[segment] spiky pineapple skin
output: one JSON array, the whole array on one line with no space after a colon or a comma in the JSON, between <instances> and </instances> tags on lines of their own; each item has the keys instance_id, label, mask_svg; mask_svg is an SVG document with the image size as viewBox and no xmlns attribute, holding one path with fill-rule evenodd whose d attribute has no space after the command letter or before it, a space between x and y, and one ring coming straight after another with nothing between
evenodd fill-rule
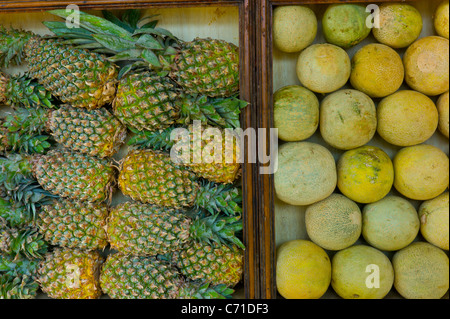
<instances>
[{"instance_id":1,"label":"spiky pineapple skin","mask_svg":"<svg viewBox=\"0 0 450 319\"><path fill-rule=\"evenodd\" d=\"M124 142L127 135L127 128L106 109L102 108L93 110L88 110L77 108L68 105L64 105L56 110L50 111L49 119L46 124L48 129L56 141L68 148L92 156L97 156L101 158L113 156L118 151Z\"/></svg>"},{"instance_id":2,"label":"spiky pineapple skin","mask_svg":"<svg viewBox=\"0 0 450 319\"><path fill-rule=\"evenodd\" d=\"M102 159L71 151L64 149L55 149L46 154L33 157L31 161L32 166L31 170L40 185L46 190L61 197L80 201L95 202L102 202L111 198L112 192L112 188L115 178L115 171L110 161L106 159Z\"/></svg>"},{"instance_id":3,"label":"spiky pineapple skin","mask_svg":"<svg viewBox=\"0 0 450 319\"><path fill-rule=\"evenodd\" d=\"M175 66L170 75L184 90L187 94L200 94L212 97L220 97L231 96L239 90L239 52L238 47L231 43L222 40L207 38L197 38L192 41L182 43L181 47L175 58Z\"/></svg>"},{"instance_id":4,"label":"spiky pineapple skin","mask_svg":"<svg viewBox=\"0 0 450 319\"><path fill-rule=\"evenodd\" d=\"M173 163L170 157L166 154L149 150L131 150L121 164L118 180L118 185L124 195L131 197L133 200L165 207L170 207L178 209L192 206L196 199L197 194L199 190L199 186L196 182L196 175Z\"/></svg>"},{"instance_id":5,"label":"spiky pineapple skin","mask_svg":"<svg viewBox=\"0 0 450 319\"><path fill-rule=\"evenodd\" d=\"M178 210L151 205L144 205L140 203L126 202L118 205L112 209L108 221L107 227L109 240L112 248L123 253L139 256L155 256L159 254L164 254L177 249L189 238L191 220L184 214Z\"/></svg>"},{"instance_id":6,"label":"spiky pineapple skin","mask_svg":"<svg viewBox=\"0 0 450 319\"><path fill-rule=\"evenodd\" d=\"M75 249L55 248L52 252L48 253L45 258L40 264L38 272L38 281L43 292L52 298L59 299L98 299L102 294L99 278L101 266L105 259L96 251L86 252L81 250Z\"/></svg>"},{"instance_id":7,"label":"spiky pineapple skin","mask_svg":"<svg viewBox=\"0 0 450 319\"><path fill-rule=\"evenodd\" d=\"M192 280L198 280L207 281L217 285L224 284L229 287L233 287L239 283L242 278L243 272L243 266L244 254L242 250L235 245L230 246L215 244L209 244L198 242L190 242L189 244L185 244L182 249L173 252L172 256L172 261L184 276Z\"/></svg>"},{"instance_id":8,"label":"spiky pineapple skin","mask_svg":"<svg viewBox=\"0 0 450 319\"><path fill-rule=\"evenodd\" d=\"M103 203L93 203L64 200L54 200L52 204L42 206L37 219L37 224L39 231L44 237L46 241L53 245L68 248L75 248L85 250L104 249L108 244L108 240L106 230L107 219L109 212L108 206Z\"/></svg>"},{"instance_id":9,"label":"spiky pineapple skin","mask_svg":"<svg viewBox=\"0 0 450 319\"><path fill-rule=\"evenodd\" d=\"M113 103L113 108L115 116L125 125L140 130L154 131L166 128L175 123L179 116L180 110L176 102L179 98L179 92L174 83L168 77L162 77L150 72L129 73L121 79L118 85L116 97Z\"/></svg>"},{"instance_id":10,"label":"spiky pineapple skin","mask_svg":"<svg viewBox=\"0 0 450 319\"><path fill-rule=\"evenodd\" d=\"M118 72L117 66L107 60L105 56L83 49L74 48L73 46L62 43L62 40L56 39L48 39L36 36L32 36L24 47L27 62L29 66L29 75L34 78L49 91L63 102L71 105L75 107L81 107L89 109L96 109L112 101L115 95Z\"/></svg>"}]
</instances>

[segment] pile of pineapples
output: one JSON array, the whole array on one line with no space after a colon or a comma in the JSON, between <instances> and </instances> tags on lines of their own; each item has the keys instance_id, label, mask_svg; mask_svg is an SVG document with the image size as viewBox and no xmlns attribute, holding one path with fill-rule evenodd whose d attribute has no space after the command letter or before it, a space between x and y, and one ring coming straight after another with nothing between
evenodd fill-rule
<instances>
[{"instance_id":1,"label":"pile of pineapples","mask_svg":"<svg viewBox=\"0 0 450 319\"><path fill-rule=\"evenodd\" d=\"M158 27L152 16L142 17L139 10L127 10L120 18L108 12L101 17L81 13L79 28L70 28L62 21L43 23L54 33L50 37L38 36L30 32L0 27L0 66L5 69L9 66L27 63L27 73L14 76L0 71L0 103L11 108L0 120L0 298L35 298L40 289L51 298L98 298L104 295L115 298L229 298L242 278L244 249L242 241L242 198L239 183L239 142L232 142L236 161L213 163L174 162L168 154L175 143L170 137L175 129L183 127L193 135L193 121L201 121L203 130L216 127L225 136L225 129L239 127L239 113L248 104L238 99L239 79L239 52L236 46L221 40L199 38L185 43L167 30ZM117 191L124 194L127 201L112 205L111 200ZM53 10L53 14L65 19L66 10ZM206 138L197 149L207 148ZM119 150L127 152L119 158Z\"/></svg>"}]
</instances>

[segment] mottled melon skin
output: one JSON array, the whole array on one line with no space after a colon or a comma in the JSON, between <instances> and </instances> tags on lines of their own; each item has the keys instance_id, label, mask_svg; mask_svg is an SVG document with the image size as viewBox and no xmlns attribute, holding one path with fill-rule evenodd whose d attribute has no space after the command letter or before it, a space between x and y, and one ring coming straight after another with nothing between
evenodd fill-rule
<instances>
[{"instance_id":1,"label":"mottled melon skin","mask_svg":"<svg viewBox=\"0 0 450 319\"><path fill-rule=\"evenodd\" d=\"M334 4L327 7L322 20L323 31L326 40L330 43L346 49L356 45L366 38L372 30L366 26L366 20L369 14L366 10L366 7L358 4Z\"/></svg>"},{"instance_id":2,"label":"mottled melon skin","mask_svg":"<svg viewBox=\"0 0 450 319\"><path fill-rule=\"evenodd\" d=\"M372 247L364 245L356 245L340 251L335 254L332 259L332 279L331 284L334 290L341 298L348 299L382 299L389 293L392 288L394 281L394 272L392 264L388 257L380 251ZM379 281L379 287L370 287ZM372 268L374 264L377 268Z\"/></svg>"},{"instance_id":3,"label":"mottled melon skin","mask_svg":"<svg viewBox=\"0 0 450 319\"><path fill-rule=\"evenodd\" d=\"M323 296L329 287L331 280L331 262L326 252L321 248L312 242L307 240L294 240L285 243L280 246L277 251L276 274L276 281L277 289L281 296L287 299L318 299Z\"/></svg>"},{"instance_id":4,"label":"mottled melon skin","mask_svg":"<svg viewBox=\"0 0 450 319\"><path fill-rule=\"evenodd\" d=\"M342 194L359 203L366 204L375 202L385 197L390 191L392 187L394 179L394 170L392 161L386 153L381 149L377 147L367 145L351 150L345 152L339 159L337 164L338 180L337 185Z\"/></svg>"},{"instance_id":5,"label":"mottled melon skin","mask_svg":"<svg viewBox=\"0 0 450 319\"><path fill-rule=\"evenodd\" d=\"M319 102L315 94L306 88L296 85L292 85L279 89L274 95L274 122L275 126L278 130L278 135L281 140L290 142L301 141L311 137L317 129L319 124Z\"/></svg>"},{"instance_id":6,"label":"mottled melon skin","mask_svg":"<svg viewBox=\"0 0 450 319\"><path fill-rule=\"evenodd\" d=\"M412 89L429 96L434 96L442 94L449 90L449 40L442 37L434 36L428 36L415 41L406 51L403 57L403 61L405 69L405 81Z\"/></svg>"},{"instance_id":7,"label":"mottled melon skin","mask_svg":"<svg viewBox=\"0 0 450 319\"><path fill-rule=\"evenodd\" d=\"M374 137L377 127L377 113L375 105L372 99L367 95L359 91L350 89L344 89L330 94L322 100L320 107L320 132L325 141L334 148L345 150L353 149L365 145Z\"/></svg>"},{"instance_id":8,"label":"mottled melon skin","mask_svg":"<svg viewBox=\"0 0 450 319\"><path fill-rule=\"evenodd\" d=\"M309 205L319 201L331 195L336 187L337 179L335 160L331 152L324 147L318 144L307 142L291 142L283 145L279 148L278 157L278 169L274 176L275 191L279 199L291 205Z\"/></svg>"},{"instance_id":9,"label":"mottled melon skin","mask_svg":"<svg viewBox=\"0 0 450 319\"><path fill-rule=\"evenodd\" d=\"M449 288L449 257L439 248L426 242L415 242L410 245L395 253L392 259L392 263L394 268L394 286L401 296L407 299L439 299L443 297Z\"/></svg>"},{"instance_id":10,"label":"mottled melon skin","mask_svg":"<svg viewBox=\"0 0 450 319\"><path fill-rule=\"evenodd\" d=\"M308 236L312 241L324 249L337 251L348 247L352 245L357 241L361 234L362 224L362 217L360 209L356 203L342 195L338 194L332 194L331 196L321 201L310 206L306 209L305 222Z\"/></svg>"},{"instance_id":11,"label":"mottled melon skin","mask_svg":"<svg viewBox=\"0 0 450 319\"><path fill-rule=\"evenodd\" d=\"M447 91L447 92L441 95L438 100L436 105L438 110L439 116L439 123L438 128L441 133L448 138L449 138L449 91Z\"/></svg>"},{"instance_id":12,"label":"mottled melon skin","mask_svg":"<svg viewBox=\"0 0 450 319\"><path fill-rule=\"evenodd\" d=\"M346 51L339 47L331 44L314 44L302 51L299 56L296 69L298 78L303 85L312 91L318 93L331 93L343 87L347 82L350 76L351 70L351 61Z\"/></svg>"},{"instance_id":13,"label":"mottled melon skin","mask_svg":"<svg viewBox=\"0 0 450 319\"><path fill-rule=\"evenodd\" d=\"M363 208L362 229L362 234L364 238L371 246L384 251L397 251L407 246L413 242L419 232L420 227L420 223L416 209L409 201L401 197L395 196L387 196L380 201L367 205Z\"/></svg>"},{"instance_id":14,"label":"mottled melon skin","mask_svg":"<svg viewBox=\"0 0 450 319\"><path fill-rule=\"evenodd\" d=\"M447 0L443 0L439 5L436 10L434 17L434 26L436 31L438 35L446 38L449 39L449 1Z\"/></svg>"},{"instance_id":15,"label":"mottled melon skin","mask_svg":"<svg viewBox=\"0 0 450 319\"><path fill-rule=\"evenodd\" d=\"M431 138L437 129L439 121L439 115L435 104L429 97L419 92L411 90L401 90L385 98L378 104L377 109L378 126L377 130L380 136L389 143L398 146L410 146L420 144Z\"/></svg>"},{"instance_id":16,"label":"mottled melon skin","mask_svg":"<svg viewBox=\"0 0 450 319\"><path fill-rule=\"evenodd\" d=\"M395 156L393 161L395 174L394 186L401 194L410 199L417 200L429 200L434 198L443 193L447 188L449 184L449 158L442 150L434 146L425 144L402 148Z\"/></svg>"},{"instance_id":17,"label":"mottled melon skin","mask_svg":"<svg viewBox=\"0 0 450 319\"><path fill-rule=\"evenodd\" d=\"M358 50L352 59L352 70L350 78L350 82L353 88L363 92L373 98L383 98L397 91L402 85L404 78L404 67L400 55L393 49L385 45L377 43L373 43L365 46Z\"/></svg>"},{"instance_id":18,"label":"mottled melon skin","mask_svg":"<svg viewBox=\"0 0 450 319\"><path fill-rule=\"evenodd\" d=\"M376 40L381 43L397 49L407 47L413 43L420 35L423 25L423 21L420 13L416 8L411 5L400 3L384 3L379 6L380 11L379 14L380 28L373 28L372 32Z\"/></svg>"},{"instance_id":19,"label":"mottled melon skin","mask_svg":"<svg viewBox=\"0 0 450 319\"><path fill-rule=\"evenodd\" d=\"M434 245L440 248L449 251L449 192L445 192L436 198L423 202L419 208L419 215L421 224L420 227L420 231L425 240Z\"/></svg>"},{"instance_id":20,"label":"mottled melon skin","mask_svg":"<svg viewBox=\"0 0 450 319\"><path fill-rule=\"evenodd\" d=\"M309 8L305 6L281 6L274 9L273 14L273 42L275 47L282 52L291 53L299 52L311 44L314 40L317 34L317 19L315 13Z\"/></svg>"}]
</instances>

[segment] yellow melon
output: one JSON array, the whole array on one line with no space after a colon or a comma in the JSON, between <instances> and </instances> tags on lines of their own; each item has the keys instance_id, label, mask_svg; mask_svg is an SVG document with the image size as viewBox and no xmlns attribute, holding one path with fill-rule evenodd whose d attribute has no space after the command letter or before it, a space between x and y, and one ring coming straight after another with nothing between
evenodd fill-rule
<instances>
[{"instance_id":1,"label":"yellow melon","mask_svg":"<svg viewBox=\"0 0 450 319\"><path fill-rule=\"evenodd\" d=\"M420 223L416 209L408 200L398 196L387 196L380 201L366 205L363 209L363 219L362 233L364 238L371 246L384 251L397 251L407 246L412 243L419 233Z\"/></svg>"},{"instance_id":2,"label":"yellow melon","mask_svg":"<svg viewBox=\"0 0 450 319\"><path fill-rule=\"evenodd\" d=\"M434 96L442 94L449 90L449 40L442 37L434 36L428 36L418 40L408 47L403 57L405 72L405 81L412 89L430 96Z\"/></svg>"},{"instance_id":3,"label":"yellow melon","mask_svg":"<svg viewBox=\"0 0 450 319\"><path fill-rule=\"evenodd\" d=\"M307 48L300 53L297 64L297 75L302 85L314 92L319 93L330 93L339 89L345 85L350 77L351 69L351 64L350 59L345 50L337 46L330 44L315 44Z\"/></svg>"},{"instance_id":4,"label":"yellow melon","mask_svg":"<svg viewBox=\"0 0 450 319\"><path fill-rule=\"evenodd\" d=\"M439 123L438 128L441 133L448 138L449 138L449 91L447 91L447 92L440 96L437 102L437 107L439 115Z\"/></svg>"},{"instance_id":5,"label":"yellow melon","mask_svg":"<svg viewBox=\"0 0 450 319\"><path fill-rule=\"evenodd\" d=\"M348 247L352 245L357 241L361 234L362 224L362 220L360 208L356 203L342 195L338 194L332 194L331 196L321 201L310 206L306 209L305 220L307 234L312 241L321 247L328 250L340 250Z\"/></svg>"},{"instance_id":6,"label":"yellow melon","mask_svg":"<svg viewBox=\"0 0 450 319\"><path fill-rule=\"evenodd\" d=\"M404 77L404 69L401 57L395 50L385 45L377 43L373 43L365 46L358 50L352 59L352 70L350 78L350 82L355 89L363 92L373 98L381 98L389 95L397 91L403 83Z\"/></svg>"},{"instance_id":7,"label":"yellow melon","mask_svg":"<svg viewBox=\"0 0 450 319\"><path fill-rule=\"evenodd\" d=\"M380 27L371 29L376 40L381 43L389 46L393 48L404 48L410 45L419 37L422 30L423 24L422 18L420 13L414 6L403 3L384 3L379 6L379 17Z\"/></svg>"},{"instance_id":8,"label":"yellow melon","mask_svg":"<svg viewBox=\"0 0 450 319\"><path fill-rule=\"evenodd\" d=\"M309 205L319 201L331 195L335 189L337 179L335 159L329 150L318 144L307 142L290 142L280 146L278 153L278 169L274 175L275 190L279 199L291 205Z\"/></svg>"},{"instance_id":9,"label":"yellow melon","mask_svg":"<svg viewBox=\"0 0 450 319\"><path fill-rule=\"evenodd\" d=\"M291 85L279 89L274 95L274 122L275 126L278 130L278 135L281 140L286 141L301 141L306 139L313 135L317 129L319 124L319 101L313 92L303 87L296 85Z\"/></svg>"},{"instance_id":10,"label":"yellow melon","mask_svg":"<svg viewBox=\"0 0 450 319\"><path fill-rule=\"evenodd\" d=\"M299 52L311 44L315 39L317 32L317 19L315 13L309 8L305 6L279 6L273 10L273 43L276 48L283 52L290 53Z\"/></svg>"},{"instance_id":11,"label":"yellow melon","mask_svg":"<svg viewBox=\"0 0 450 319\"><path fill-rule=\"evenodd\" d=\"M317 245L310 241L304 240L295 240L284 243L277 249L276 265L276 283L277 289L281 296L287 299L319 299L327 290L331 281L331 262L326 252Z\"/></svg>"},{"instance_id":12,"label":"yellow melon","mask_svg":"<svg viewBox=\"0 0 450 319\"><path fill-rule=\"evenodd\" d=\"M402 148L393 159L395 174L394 186L399 192L410 199L419 200L427 200L435 198L446 190L449 184L449 158L442 150L434 146L425 144Z\"/></svg>"},{"instance_id":13,"label":"yellow melon","mask_svg":"<svg viewBox=\"0 0 450 319\"><path fill-rule=\"evenodd\" d=\"M435 132L438 126L439 116L436 106L430 98L423 94L416 91L408 90L401 90L385 98L379 103L377 108L378 126L377 131L382 138L393 145L402 146L410 146L420 144L428 140Z\"/></svg>"},{"instance_id":14,"label":"yellow melon","mask_svg":"<svg viewBox=\"0 0 450 319\"><path fill-rule=\"evenodd\" d=\"M426 242L415 242L410 245L395 253L393 257L392 262L394 269L394 287L405 299L438 299L443 297L449 288L449 257L439 248Z\"/></svg>"},{"instance_id":15,"label":"yellow melon","mask_svg":"<svg viewBox=\"0 0 450 319\"><path fill-rule=\"evenodd\" d=\"M330 94L323 99L320 106L320 131L322 136L326 142L335 148L345 150L356 148L365 145L372 139L376 132L377 124L377 114L375 105L372 99L367 95L359 91L350 89L344 89Z\"/></svg>"},{"instance_id":16,"label":"yellow melon","mask_svg":"<svg viewBox=\"0 0 450 319\"><path fill-rule=\"evenodd\" d=\"M332 287L339 296L345 299L382 299L389 293L392 288L394 281L394 272L392 264L388 257L380 251L372 247L364 245L356 245L340 251L335 254L332 259Z\"/></svg>"},{"instance_id":17,"label":"yellow melon","mask_svg":"<svg viewBox=\"0 0 450 319\"><path fill-rule=\"evenodd\" d=\"M445 192L436 198L423 202L419 209L419 213L421 224L420 229L421 233L425 240L438 247L445 250L449 250L449 192Z\"/></svg>"},{"instance_id":18,"label":"yellow melon","mask_svg":"<svg viewBox=\"0 0 450 319\"><path fill-rule=\"evenodd\" d=\"M438 6L435 13L433 20L435 29L438 35L446 38L449 39L449 1L447 0L443 0Z\"/></svg>"},{"instance_id":19,"label":"yellow melon","mask_svg":"<svg viewBox=\"0 0 450 319\"><path fill-rule=\"evenodd\" d=\"M385 197L390 191L392 187L394 179L394 171L392 162L388 155L380 148L373 146L364 146L352 150L346 151L339 159L337 164L338 180L337 184L340 191L349 198L359 203L365 204L375 202Z\"/></svg>"}]
</instances>

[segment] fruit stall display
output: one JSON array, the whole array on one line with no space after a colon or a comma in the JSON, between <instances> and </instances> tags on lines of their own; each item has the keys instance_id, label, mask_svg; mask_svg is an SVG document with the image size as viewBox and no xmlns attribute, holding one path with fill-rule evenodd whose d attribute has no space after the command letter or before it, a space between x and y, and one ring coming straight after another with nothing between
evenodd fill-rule
<instances>
[{"instance_id":1,"label":"fruit stall display","mask_svg":"<svg viewBox=\"0 0 450 319\"><path fill-rule=\"evenodd\" d=\"M259 127L279 128L278 170L273 176L265 175L261 183L263 220L259 224L266 237L260 239L262 296L267 298L312 299L322 298L373 299L391 298L426 299L448 298L449 278L449 157L448 128L449 52L448 1L375 2L367 1L296 1L266 0L257 7L259 20L258 56L259 106L262 110L258 117Z\"/></svg>"},{"instance_id":2,"label":"fruit stall display","mask_svg":"<svg viewBox=\"0 0 450 319\"><path fill-rule=\"evenodd\" d=\"M200 151L205 152L208 128L219 130L225 139L225 129L249 128L252 97L249 55L244 49L249 46L247 15L243 9L247 1L235 1L224 6L185 1L162 7L146 0L139 8L129 6L133 1L112 2L74 1L23 3L18 1L7 3L0 11L0 102L1 106L0 249L0 298L59 298L63 299L130 298L255 298L256 286L252 225L253 205L252 172L250 166L237 161L216 163L174 162L169 155L179 141L170 139L172 132L183 127L190 138L196 131L195 123L200 123ZM65 22L72 21L74 4L80 4L76 28ZM239 150L236 142L232 144L235 153Z\"/></svg>"}]
</instances>

